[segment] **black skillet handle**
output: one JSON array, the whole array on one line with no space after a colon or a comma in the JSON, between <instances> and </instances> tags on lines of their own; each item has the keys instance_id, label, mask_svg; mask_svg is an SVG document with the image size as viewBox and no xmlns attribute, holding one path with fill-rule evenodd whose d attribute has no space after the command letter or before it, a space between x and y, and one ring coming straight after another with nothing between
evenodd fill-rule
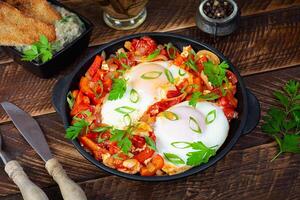
<instances>
[{"instance_id":1,"label":"black skillet handle","mask_svg":"<svg viewBox=\"0 0 300 200\"><path fill-rule=\"evenodd\" d=\"M257 125L260 119L260 105L258 100L254 94L248 89L246 89L248 104L248 110L247 119L245 127L243 131L243 134L247 134L251 132Z\"/></svg>"},{"instance_id":2,"label":"black skillet handle","mask_svg":"<svg viewBox=\"0 0 300 200\"><path fill-rule=\"evenodd\" d=\"M53 89L52 102L53 105L56 111L61 115L62 115L62 109L65 103L66 103L65 94L68 91L64 91L67 89L66 86L66 85L69 81L70 76L66 76L62 78L58 80L58 81L55 85Z\"/></svg>"}]
</instances>

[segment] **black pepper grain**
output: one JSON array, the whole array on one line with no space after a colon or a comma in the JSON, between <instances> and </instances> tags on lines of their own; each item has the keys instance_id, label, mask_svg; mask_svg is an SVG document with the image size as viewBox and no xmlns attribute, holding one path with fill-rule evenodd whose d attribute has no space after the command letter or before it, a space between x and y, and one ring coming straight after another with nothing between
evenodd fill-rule
<instances>
[{"instance_id":1,"label":"black pepper grain","mask_svg":"<svg viewBox=\"0 0 300 200\"><path fill-rule=\"evenodd\" d=\"M229 2L226 0L209 0L204 4L203 9L204 13L209 17L215 19L222 19L228 17L233 11L233 5Z\"/></svg>"}]
</instances>

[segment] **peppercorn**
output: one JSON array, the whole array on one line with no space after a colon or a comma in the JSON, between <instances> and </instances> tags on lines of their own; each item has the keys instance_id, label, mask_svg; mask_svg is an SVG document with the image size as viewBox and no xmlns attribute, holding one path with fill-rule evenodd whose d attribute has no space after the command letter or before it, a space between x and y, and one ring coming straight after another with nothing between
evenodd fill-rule
<instances>
[{"instance_id":1,"label":"peppercorn","mask_svg":"<svg viewBox=\"0 0 300 200\"><path fill-rule=\"evenodd\" d=\"M204 4L203 9L204 13L209 17L213 19L222 19L228 17L233 11L233 6L229 1L225 0L209 0Z\"/></svg>"}]
</instances>

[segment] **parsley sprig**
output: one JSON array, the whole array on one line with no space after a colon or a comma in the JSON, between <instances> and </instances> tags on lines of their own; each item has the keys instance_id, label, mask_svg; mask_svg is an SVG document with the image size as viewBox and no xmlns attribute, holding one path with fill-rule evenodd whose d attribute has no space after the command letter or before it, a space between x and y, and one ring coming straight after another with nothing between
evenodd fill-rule
<instances>
[{"instance_id":1,"label":"parsley sprig","mask_svg":"<svg viewBox=\"0 0 300 200\"><path fill-rule=\"evenodd\" d=\"M263 118L264 121L262 127L262 131L269 135L273 137L277 143L279 147L279 152L273 157L272 161L276 159L280 155L285 152L296 153L300 153L300 90L300 82L292 80L289 80L285 85L281 91L275 91L274 95L276 99L280 105L279 107L270 107L266 114Z\"/></svg>"},{"instance_id":2,"label":"parsley sprig","mask_svg":"<svg viewBox=\"0 0 300 200\"><path fill-rule=\"evenodd\" d=\"M22 60L24 61L28 61L39 60L43 62L41 63L44 63L52 59L54 50L57 49L56 45L53 45L50 43L45 35L41 35L38 42L35 43L31 45L31 48L24 51L23 53Z\"/></svg>"},{"instance_id":3,"label":"parsley sprig","mask_svg":"<svg viewBox=\"0 0 300 200\"><path fill-rule=\"evenodd\" d=\"M127 88L126 84L126 80L122 78L117 78L119 79L114 79L113 81L113 85L108 97L108 100L116 100L122 98L125 93Z\"/></svg>"},{"instance_id":4,"label":"parsley sprig","mask_svg":"<svg viewBox=\"0 0 300 200\"><path fill-rule=\"evenodd\" d=\"M117 142L118 147L120 147L122 151L126 154L128 154L129 150L131 149L132 143L128 136L130 133L130 131L129 130L125 130L113 129L111 130L112 138L111 136L110 141L115 142L113 141Z\"/></svg>"},{"instance_id":5,"label":"parsley sprig","mask_svg":"<svg viewBox=\"0 0 300 200\"><path fill-rule=\"evenodd\" d=\"M82 119L76 122L71 126L70 126L66 129L66 133L65 137L68 139L69 139L73 140L77 138L82 131L89 126L89 123L86 121Z\"/></svg>"},{"instance_id":6,"label":"parsley sprig","mask_svg":"<svg viewBox=\"0 0 300 200\"><path fill-rule=\"evenodd\" d=\"M226 71L229 67L229 65L224 61L218 65L214 65L211 61L210 61L203 63L204 65L204 72L206 76L207 74L208 79L211 83L214 86L218 87L222 86L223 82L228 82L226 75Z\"/></svg>"},{"instance_id":7,"label":"parsley sprig","mask_svg":"<svg viewBox=\"0 0 300 200\"><path fill-rule=\"evenodd\" d=\"M218 95L214 93L209 93L205 95L204 96L201 92L197 91L193 93L190 100L189 101L189 105L194 106L192 107L196 107L197 102L200 100L205 100L209 101L214 100L219 98L219 95Z\"/></svg>"}]
</instances>

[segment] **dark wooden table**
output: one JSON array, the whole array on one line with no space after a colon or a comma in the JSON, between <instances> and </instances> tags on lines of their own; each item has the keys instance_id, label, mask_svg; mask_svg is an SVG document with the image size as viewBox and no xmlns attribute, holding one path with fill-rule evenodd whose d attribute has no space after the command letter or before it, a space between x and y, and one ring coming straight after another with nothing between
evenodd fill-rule
<instances>
[{"instance_id":1,"label":"dark wooden table","mask_svg":"<svg viewBox=\"0 0 300 200\"><path fill-rule=\"evenodd\" d=\"M131 181L108 174L98 169L83 158L65 138L62 122L51 104L51 95L54 84L65 72L51 79L41 79L29 73L10 59L7 55L0 51L0 101L7 100L13 102L27 111L35 117L42 127L53 154L60 160L70 177L79 183L91 200L100 199L162 199L166 200L189 199L236 199L251 199L255 200L268 199L281 199L300 200L300 155L285 154L273 162L269 162L276 153L277 149L275 142L261 132L260 125L251 133L240 138L238 142L230 153L215 165L204 172L184 179L167 183L150 183ZM148 6L148 18L142 26L132 31L116 31L105 26L101 18L102 14L98 5L92 0L64 0L63 2L91 20L95 25L90 45L90 50L94 46L128 34L149 31L173 32L185 35L214 46L224 53L240 71L247 85L258 98L261 104L263 114L270 105L276 104L272 95L273 91L282 87L287 80L292 79L300 80L300 0L237 0L242 12L242 19L239 29L230 36L215 39L203 33L195 27L194 15L199 0L175 0L169 1L151 0ZM45 190L50 199L59 200L61 197L57 186L46 172L42 161L22 138L2 110L0 110L0 131L4 138L5 150L9 151L21 164L31 179ZM0 177L0 200L11 200L22 199L17 188L6 175L1 164Z\"/></svg>"}]
</instances>

